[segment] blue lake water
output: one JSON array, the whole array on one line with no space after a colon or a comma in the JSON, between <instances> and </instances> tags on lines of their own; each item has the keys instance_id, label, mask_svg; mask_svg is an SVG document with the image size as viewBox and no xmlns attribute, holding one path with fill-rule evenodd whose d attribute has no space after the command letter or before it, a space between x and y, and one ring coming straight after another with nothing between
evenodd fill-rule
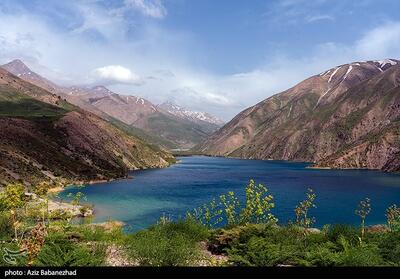
<instances>
[{"instance_id":1,"label":"blue lake water","mask_svg":"<svg viewBox=\"0 0 400 279\"><path fill-rule=\"evenodd\" d=\"M120 220L125 222L134 230L145 228L158 221L160 217L164 215L174 218L184 217L186 212L209 201L213 198L230 191L234 191L240 198L244 198L245 186L250 179L266 185L274 197L276 207L272 210L282 224L294 218L294 209L298 202L304 199L307 188L312 188L317 195L316 202L317 208L311 210L311 215L316 218L316 227L328 223L339 223L358 224L359 220L354 211L359 201L367 197L371 199L372 210L367 219L367 223L374 224L385 222L385 211L388 206L396 203L400 206L400 175L366 170L320 170L306 168L309 164L281 161L271 161L247 160L194 156L178 158L180 162L168 168L134 171L130 174L135 178L92 185L78 189L74 187L68 188L59 196L65 200L68 193L83 192L87 197L87 203L95 205L95 221Z\"/></svg>"}]
</instances>

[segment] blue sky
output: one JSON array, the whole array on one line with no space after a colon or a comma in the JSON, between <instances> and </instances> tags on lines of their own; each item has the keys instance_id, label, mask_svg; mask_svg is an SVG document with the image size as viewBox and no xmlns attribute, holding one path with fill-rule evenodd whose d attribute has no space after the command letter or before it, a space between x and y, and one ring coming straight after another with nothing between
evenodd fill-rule
<instances>
[{"instance_id":1,"label":"blue sky","mask_svg":"<svg viewBox=\"0 0 400 279\"><path fill-rule=\"evenodd\" d=\"M189 108L208 111L228 120L243 109L292 86L303 79L337 65L353 61L389 58L400 58L400 0L357 0L290 0L272 1L250 0L112 0L108 1L90 0L1 0L0 5L0 62L4 63L15 58L20 58L36 71L63 85L79 84L84 85L104 84L118 93L142 96L156 103L171 99Z\"/></svg>"}]
</instances>

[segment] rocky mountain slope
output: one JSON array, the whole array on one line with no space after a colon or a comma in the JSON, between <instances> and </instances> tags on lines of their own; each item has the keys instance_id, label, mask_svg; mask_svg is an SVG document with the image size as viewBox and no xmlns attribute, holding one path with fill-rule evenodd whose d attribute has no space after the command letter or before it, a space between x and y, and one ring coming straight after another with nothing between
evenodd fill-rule
<instances>
[{"instance_id":1,"label":"rocky mountain slope","mask_svg":"<svg viewBox=\"0 0 400 279\"><path fill-rule=\"evenodd\" d=\"M316 167L380 169L390 171L400 171L400 62L393 58L379 61L356 62L339 66L309 78L288 90L273 96L243 111L204 142L194 149L209 155L264 159L279 159L314 162Z\"/></svg>"},{"instance_id":2,"label":"rocky mountain slope","mask_svg":"<svg viewBox=\"0 0 400 279\"><path fill-rule=\"evenodd\" d=\"M24 80L55 94L68 102L97 115L108 121L115 123L120 121L122 125L132 133L152 143L169 149L182 148L189 148L200 142L221 126L218 119L206 113L200 113L190 116L177 115L157 106L142 98L134 96L128 96L117 94L103 86L89 87L80 87L78 86L66 87L59 86L43 77L35 73L30 69L20 60L15 60L2 66L3 68Z\"/></svg>"},{"instance_id":3,"label":"rocky mountain slope","mask_svg":"<svg viewBox=\"0 0 400 279\"><path fill-rule=\"evenodd\" d=\"M194 146L194 144L198 143L216 130L215 126L211 126L208 122L200 123L178 117L163 110L157 107L146 99L135 96L121 95L110 91L112 94L101 96L95 96L93 88L85 95L80 96L79 99L89 105L83 107L92 107L130 126L143 131L148 135L153 135L148 139L153 142L154 136L161 138L165 141L159 141L162 146L169 148L189 148Z\"/></svg>"},{"instance_id":4,"label":"rocky mountain slope","mask_svg":"<svg viewBox=\"0 0 400 279\"><path fill-rule=\"evenodd\" d=\"M60 97L21 79L0 68L0 183L5 183L20 180L28 184L32 184L43 180L59 178L68 181L83 181L109 179L125 176L128 169L135 169L167 166L174 161L173 156L166 152L148 145L141 140L124 132L101 118L68 103Z\"/></svg>"},{"instance_id":5,"label":"rocky mountain slope","mask_svg":"<svg viewBox=\"0 0 400 279\"><path fill-rule=\"evenodd\" d=\"M212 126L217 127L221 127L224 123L224 121L210 114L205 112L193 111L186 108L180 106L170 101L168 101L159 105L158 107L178 117L199 123L207 123Z\"/></svg>"}]
</instances>

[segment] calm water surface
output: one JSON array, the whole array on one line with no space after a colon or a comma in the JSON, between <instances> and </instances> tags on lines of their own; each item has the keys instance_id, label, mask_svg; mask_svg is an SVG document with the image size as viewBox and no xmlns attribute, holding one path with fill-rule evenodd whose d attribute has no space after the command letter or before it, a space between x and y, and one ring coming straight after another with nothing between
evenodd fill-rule
<instances>
[{"instance_id":1,"label":"calm water surface","mask_svg":"<svg viewBox=\"0 0 400 279\"><path fill-rule=\"evenodd\" d=\"M142 229L154 223L163 215L178 218L185 215L187 211L205 203L211 199L229 191L233 191L243 200L246 183L252 178L268 187L275 200L276 207L272 212L278 217L280 222L286 222L294 219L294 209L297 203L304 198L307 188L312 187L317 195L316 203L318 208L312 209L311 214L316 217L316 227L328 223L341 223L358 224L359 220L354 211L359 201L367 197L371 198L372 210L367 220L368 224L373 224L385 222L385 209L390 205L395 203L400 204L400 175L375 171L357 170L318 170L306 168L309 164L278 161L245 160L194 156L178 158L181 162L168 168L136 171L131 172L135 179L114 181L112 182L92 185L79 189L72 187L60 194L61 198L65 199L68 193L80 191L87 195L88 203L95 205L95 221L120 220L125 222L134 230Z\"/></svg>"}]
</instances>

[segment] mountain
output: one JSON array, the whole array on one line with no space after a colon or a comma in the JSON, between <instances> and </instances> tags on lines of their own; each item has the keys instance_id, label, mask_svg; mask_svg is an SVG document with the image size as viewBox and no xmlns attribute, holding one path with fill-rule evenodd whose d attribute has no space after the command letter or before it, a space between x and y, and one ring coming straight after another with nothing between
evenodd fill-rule
<instances>
[{"instance_id":1,"label":"mountain","mask_svg":"<svg viewBox=\"0 0 400 279\"><path fill-rule=\"evenodd\" d=\"M220 127L224 124L224 121L208 113L189 110L174 103L170 101L168 101L159 105L158 107L180 118L199 123L207 123L215 127L215 128Z\"/></svg>"},{"instance_id":2,"label":"mountain","mask_svg":"<svg viewBox=\"0 0 400 279\"><path fill-rule=\"evenodd\" d=\"M314 162L316 167L341 168L357 168L380 169L388 171L400 171L400 61L393 59L359 62L341 65L309 78L289 89L273 96L243 111L205 141L193 150L216 156L228 156L244 158L289 160Z\"/></svg>"},{"instance_id":3,"label":"mountain","mask_svg":"<svg viewBox=\"0 0 400 279\"><path fill-rule=\"evenodd\" d=\"M138 128L151 135L156 135L168 142L166 147L173 148L191 148L216 130L209 127L211 126L203 122L202 124L178 117L164 110L159 108L144 98L133 96L122 95L114 93L110 95L101 97L95 97L89 94L85 97L87 102L92 106L101 111L115 118L132 127Z\"/></svg>"},{"instance_id":4,"label":"mountain","mask_svg":"<svg viewBox=\"0 0 400 279\"><path fill-rule=\"evenodd\" d=\"M54 93L59 93L59 87L55 84L49 80L41 76L34 72L24 64L21 60L17 59L14 60L0 67L4 69L20 78L33 84L44 89L49 92Z\"/></svg>"},{"instance_id":5,"label":"mountain","mask_svg":"<svg viewBox=\"0 0 400 279\"><path fill-rule=\"evenodd\" d=\"M89 87L76 86L66 87L59 86L43 77L35 73L30 69L20 60L13 60L13 61L1 67L24 80L44 89L77 106L85 110L95 114L106 120L115 124L126 131L154 144L169 149L185 149L190 148L199 143L216 130L219 126L196 118L184 117L180 117L161 108L142 98L134 96L128 96L117 94L103 86Z\"/></svg>"},{"instance_id":6,"label":"mountain","mask_svg":"<svg viewBox=\"0 0 400 279\"><path fill-rule=\"evenodd\" d=\"M3 69L0 70L0 182L5 183L19 180L29 184L33 184L43 180L59 178L68 182L85 181L117 178L125 176L128 169L136 169L168 166L174 159L170 154L147 144L140 139L128 134L94 114L83 110L69 103L58 96L19 78Z\"/></svg>"}]
</instances>

